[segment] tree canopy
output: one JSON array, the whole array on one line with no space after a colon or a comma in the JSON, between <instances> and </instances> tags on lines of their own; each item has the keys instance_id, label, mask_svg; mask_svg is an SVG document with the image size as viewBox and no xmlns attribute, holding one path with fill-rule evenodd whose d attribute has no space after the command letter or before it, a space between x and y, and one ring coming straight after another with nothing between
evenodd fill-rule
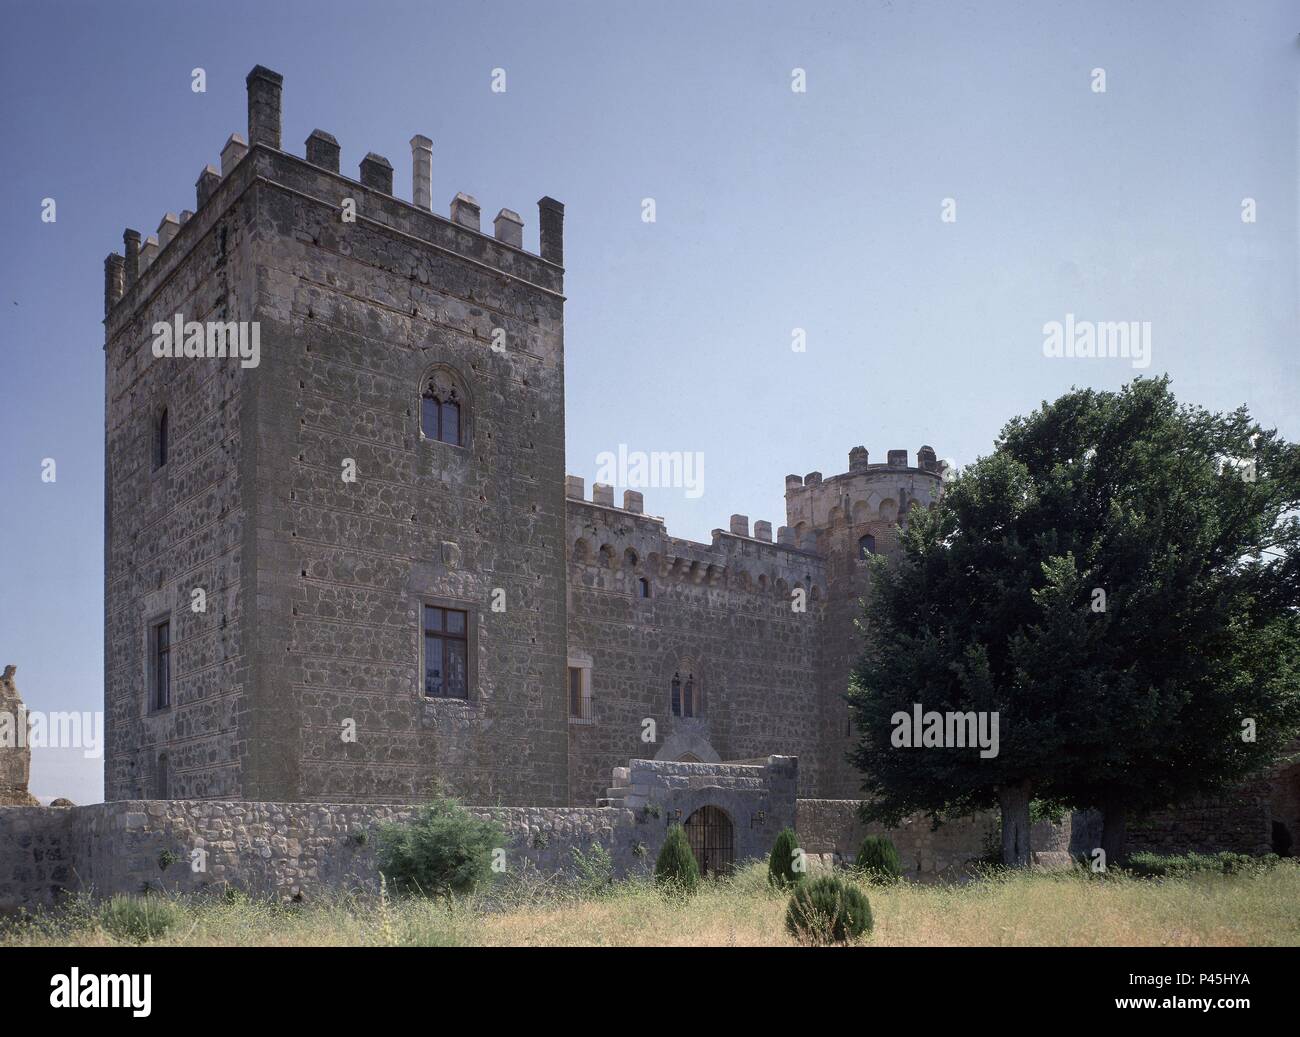
<instances>
[{"instance_id":1,"label":"tree canopy","mask_svg":"<svg viewBox=\"0 0 1300 1037\"><path fill-rule=\"evenodd\" d=\"M934 509L909 512L897 560L874 562L864 619L866 649L852 677L849 699L861 735L850 757L863 774L871 817L892 822L917 811L940 819L998 805L1002 808L1004 862L1027 863L1030 798L1105 811L1107 853L1121 854L1126 817L1222 790L1273 762L1300 729L1300 449L1254 423L1244 408L1224 415L1177 403L1166 379L1139 379L1117 392L1076 390L1005 426L993 450L952 480ZM928 711L998 714L999 752L991 758L977 747L901 748L894 744L895 718L919 702Z\"/></svg>"}]
</instances>

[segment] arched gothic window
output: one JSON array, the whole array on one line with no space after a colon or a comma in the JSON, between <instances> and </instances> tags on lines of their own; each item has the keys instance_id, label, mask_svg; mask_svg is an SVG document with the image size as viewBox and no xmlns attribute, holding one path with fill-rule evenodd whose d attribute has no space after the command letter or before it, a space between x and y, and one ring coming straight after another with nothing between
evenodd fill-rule
<instances>
[{"instance_id":1,"label":"arched gothic window","mask_svg":"<svg viewBox=\"0 0 1300 1037\"><path fill-rule=\"evenodd\" d=\"M466 444L465 434L468 416L465 395L449 371L438 369L428 376L422 389L421 400L421 430L424 437L457 446Z\"/></svg>"},{"instance_id":2,"label":"arched gothic window","mask_svg":"<svg viewBox=\"0 0 1300 1037\"><path fill-rule=\"evenodd\" d=\"M859 550L859 557L864 558L876 553L876 543L873 535L868 534L860 538L858 542Z\"/></svg>"}]
</instances>

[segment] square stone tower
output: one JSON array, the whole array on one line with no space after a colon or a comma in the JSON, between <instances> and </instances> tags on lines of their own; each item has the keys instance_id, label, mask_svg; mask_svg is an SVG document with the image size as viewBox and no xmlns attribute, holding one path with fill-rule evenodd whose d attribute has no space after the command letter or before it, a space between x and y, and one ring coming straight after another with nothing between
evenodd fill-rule
<instances>
[{"instance_id":1,"label":"square stone tower","mask_svg":"<svg viewBox=\"0 0 1300 1037\"><path fill-rule=\"evenodd\" d=\"M258 66L248 76L248 138L235 135L198 180L195 210L164 217L156 238L125 232L125 253L106 260L105 622L106 798L237 798L257 800L384 801L418 798L436 782L473 803L560 804L568 799L564 554L563 206L548 197L539 202L540 256L523 250L521 217L503 208L486 235L474 199L457 193L448 219L431 211L433 144L413 137L413 201L396 198L389 161L368 153L355 178L340 173L338 141L317 129L299 158L280 147L281 76Z\"/></svg>"}]
</instances>

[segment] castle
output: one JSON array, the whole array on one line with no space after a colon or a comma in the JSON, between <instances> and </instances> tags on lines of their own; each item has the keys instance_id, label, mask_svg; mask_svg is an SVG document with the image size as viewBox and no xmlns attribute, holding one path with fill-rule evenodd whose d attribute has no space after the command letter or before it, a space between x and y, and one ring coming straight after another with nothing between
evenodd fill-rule
<instances>
[{"instance_id":1,"label":"castle","mask_svg":"<svg viewBox=\"0 0 1300 1037\"><path fill-rule=\"evenodd\" d=\"M712 852L763 853L780 826L793 825L808 852L842 860L860 841L859 779L845 758L854 736L844 693L860 645L856 625L874 554L891 555L909 512L939 499L945 470L932 448L888 451L883 465L855 446L843 475L787 475L785 525L736 515L705 544L671 537L662 519L644 513L642 494L564 476L564 205L546 196L538 202L539 252L523 249L523 218L503 207L485 234L477 201L457 192L446 218L432 212L432 141L412 137L412 201L394 196L392 164L371 152L354 180L340 173L338 141L316 129L300 158L281 149L281 76L259 66L248 75L248 140L235 133L197 180L195 210L163 216L156 236L126 230L124 253L105 260L106 466L105 623L106 801L69 814L0 812L0 821L39 849L45 871L20 854L0 890L16 902L61 887L60 861L73 860L103 888L128 888L177 837L223 848L217 872L291 889L338 873L373 877L373 862L351 860L339 835L442 788L504 821L519 853L558 868L566 848L604 840L624 870L638 868L674 819L684 821L698 857ZM1300 828L1300 765L1290 762L1221 798L1153 817L1131 829L1130 846L1266 851ZM890 831L911 873L942 872L979 854L992 821L978 817L936 831L915 822ZM1036 851L1063 857L1094 844L1087 817L1034 835Z\"/></svg>"},{"instance_id":2,"label":"castle","mask_svg":"<svg viewBox=\"0 0 1300 1037\"><path fill-rule=\"evenodd\" d=\"M338 141L317 129L299 158L281 149L281 76L258 66L248 76L248 142L235 134L198 179L195 210L165 215L155 236L125 231L125 252L105 261L106 517L105 584L106 798L409 802L437 782L473 803L592 805L606 797L612 769L633 757L708 762L797 755L805 795L854 797L858 782L843 758L851 739L845 695L869 553L890 552L909 508L930 505L942 488L934 450L890 450L883 465L856 446L844 475L787 475L785 526L734 515L707 545L671 537L662 519L644 513L641 494L565 478L563 204L539 201L540 253L524 251L521 216L502 208L486 234L475 199L456 193L447 218L432 212L432 141L414 136L412 201L395 197L391 163L369 153L354 180L340 172ZM260 329L258 355L235 354L235 330ZM192 348L181 349L183 327L207 326ZM152 348L157 326L169 334L165 351Z\"/></svg>"}]
</instances>

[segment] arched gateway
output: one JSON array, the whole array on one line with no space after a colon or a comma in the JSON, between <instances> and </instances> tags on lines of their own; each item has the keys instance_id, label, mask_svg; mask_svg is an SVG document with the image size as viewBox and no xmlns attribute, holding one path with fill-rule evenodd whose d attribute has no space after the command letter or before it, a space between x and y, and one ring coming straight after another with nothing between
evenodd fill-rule
<instances>
[{"instance_id":1,"label":"arched gateway","mask_svg":"<svg viewBox=\"0 0 1300 1037\"><path fill-rule=\"evenodd\" d=\"M703 806L692 813L686 822L685 829L690 847L704 876L729 875L732 870L734 858L734 832L731 820L723 810L714 806Z\"/></svg>"}]
</instances>

